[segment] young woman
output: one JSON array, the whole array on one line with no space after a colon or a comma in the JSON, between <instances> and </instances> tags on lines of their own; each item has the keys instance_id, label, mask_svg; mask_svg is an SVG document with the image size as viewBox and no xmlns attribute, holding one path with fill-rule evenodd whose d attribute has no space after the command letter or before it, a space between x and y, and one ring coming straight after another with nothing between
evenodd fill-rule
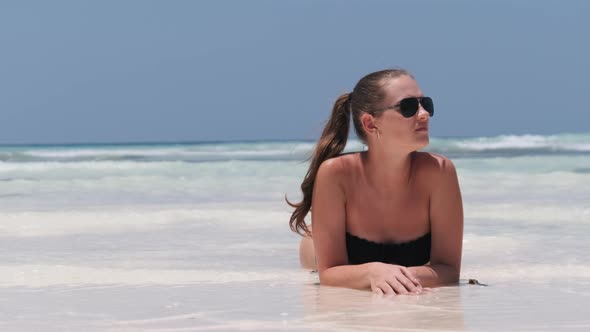
<instances>
[{"instance_id":1,"label":"young woman","mask_svg":"<svg viewBox=\"0 0 590 332\"><path fill-rule=\"evenodd\" d=\"M336 100L331 116L318 143L302 185L303 200L295 204L287 202L296 209L290 219L291 229L305 236L300 247L301 262L305 267L319 270L320 284L359 289L370 289L375 293L390 294L419 293L425 287L457 283L460 275L463 229L462 201L456 172L451 160L439 155L417 151L429 143L429 120L434 112L432 98L425 97L413 76L404 69L391 69L371 73L360 80L352 91L341 96ZM368 146L365 152L341 154L346 144L351 116L357 136ZM311 209L313 234L304 219Z\"/></svg>"}]
</instances>

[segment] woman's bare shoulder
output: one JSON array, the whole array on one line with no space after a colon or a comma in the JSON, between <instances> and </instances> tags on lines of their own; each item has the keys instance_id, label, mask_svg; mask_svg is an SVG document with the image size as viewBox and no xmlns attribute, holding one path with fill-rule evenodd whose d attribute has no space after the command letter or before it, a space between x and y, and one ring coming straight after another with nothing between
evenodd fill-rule
<instances>
[{"instance_id":1,"label":"woman's bare shoulder","mask_svg":"<svg viewBox=\"0 0 590 332\"><path fill-rule=\"evenodd\" d=\"M360 160L359 153L347 153L325 160L320 166L320 172L327 176L335 178L345 178L349 176L359 168Z\"/></svg>"},{"instance_id":2,"label":"woman's bare shoulder","mask_svg":"<svg viewBox=\"0 0 590 332\"><path fill-rule=\"evenodd\" d=\"M452 162L448 157L434 153L428 152L415 152L415 159L416 165L420 172L424 172L427 174L435 176L439 176L450 171L454 172L454 166Z\"/></svg>"}]
</instances>

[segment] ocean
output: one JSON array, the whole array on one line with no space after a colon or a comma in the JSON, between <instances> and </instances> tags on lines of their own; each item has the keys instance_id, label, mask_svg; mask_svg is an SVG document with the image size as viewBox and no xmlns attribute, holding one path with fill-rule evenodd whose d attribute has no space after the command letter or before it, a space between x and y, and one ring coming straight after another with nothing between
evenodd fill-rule
<instances>
[{"instance_id":1,"label":"ocean","mask_svg":"<svg viewBox=\"0 0 590 332\"><path fill-rule=\"evenodd\" d=\"M319 286L317 274L299 268L298 245L300 237L289 230L288 222L291 210L284 199L300 200L300 187L315 141L276 141L132 144L96 144L0 146L0 330L5 331L265 331L459 331L590 331L590 243L586 242L590 233L590 134L561 134L458 138L433 138L426 150L449 156L456 166L463 195L465 222L461 283L457 286L436 288L419 296L378 297L369 292ZM351 139L345 151L363 151L363 144ZM469 278L475 278L489 286L468 285Z\"/></svg>"}]
</instances>

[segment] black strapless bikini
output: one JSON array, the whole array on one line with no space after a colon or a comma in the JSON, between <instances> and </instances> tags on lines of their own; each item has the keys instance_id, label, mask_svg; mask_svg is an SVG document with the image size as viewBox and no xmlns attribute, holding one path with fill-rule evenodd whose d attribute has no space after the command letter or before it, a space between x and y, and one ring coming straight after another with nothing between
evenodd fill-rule
<instances>
[{"instance_id":1,"label":"black strapless bikini","mask_svg":"<svg viewBox=\"0 0 590 332\"><path fill-rule=\"evenodd\" d=\"M346 235L346 242L349 264L361 264L371 262L380 262L405 266L418 266L426 264L430 261L431 240L431 234L427 233L421 237L411 241L400 243L380 243L374 242L358 237L347 232Z\"/></svg>"}]
</instances>

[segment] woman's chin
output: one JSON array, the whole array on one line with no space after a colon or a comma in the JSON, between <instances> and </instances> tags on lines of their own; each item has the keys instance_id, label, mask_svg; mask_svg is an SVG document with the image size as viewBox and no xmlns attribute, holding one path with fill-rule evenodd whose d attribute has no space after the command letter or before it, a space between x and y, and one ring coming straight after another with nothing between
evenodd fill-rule
<instances>
[{"instance_id":1,"label":"woman's chin","mask_svg":"<svg viewBox=\"0 0 590 332\"><path fill-rule=\"evenodd\" d=\"M429 145L429 137L427 132L426 135L423 136L418 138L416 141L416 150L419 150Z\"/></svg>"}]
</instances>

